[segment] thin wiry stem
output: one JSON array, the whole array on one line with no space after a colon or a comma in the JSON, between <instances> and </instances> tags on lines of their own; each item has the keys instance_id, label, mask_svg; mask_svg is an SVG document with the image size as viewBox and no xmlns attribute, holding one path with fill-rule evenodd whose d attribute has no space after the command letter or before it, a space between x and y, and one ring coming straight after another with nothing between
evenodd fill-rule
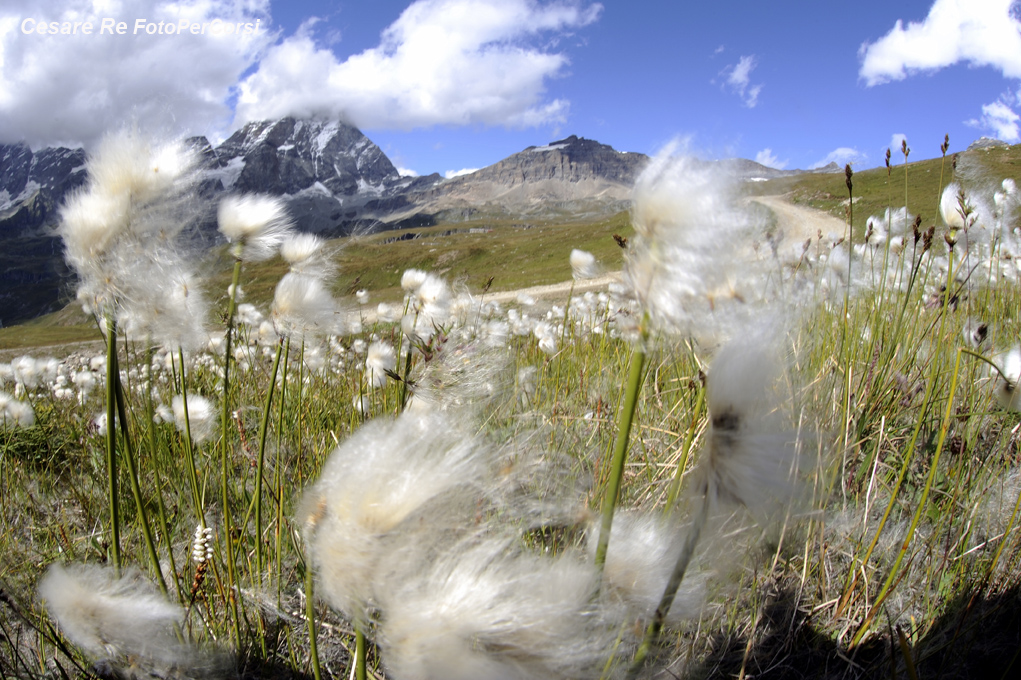
<instances>
[{"instance_id":1,"label":"thin wiry stem","mask_svg":"<svg viewBox=\"0 0 1021 680\"><path fill-rule=\"evenodd\" d=\"M636 653L628 675L634 678L642 668L649 653L658 640L667 616L685 575L702 532L707 522L710 503L708 497L700 500L699 511L686 538L662 597L657 607L652 621L648 626L642 641Z\"/></svg>"},{"instance_id":2,"label":"thin wiry stem","mask_svg":"<svg viewBox=\"0 0 1021 680\"><path fill-rule=\"evenodd\" d=\"M309 636L311 661L315 680L321 680L322 678L317 641L317 629L315 621L315 615L312 566L310 561L306 557L305 564L305 577L304 582L305 592L306 618Z\"/></svg>"},{"instance_id":3,"label":"thin wiry stem","mask_svg":"<svg viewBox=\"0 0 1021 680\"><path fill-rule=\"evenodd\" d=\"M284 341L281 337L278 342L265 401L260 429L258 460L256 475L255 491L256 559L256 572L261 580L262 574L262 489L264 470L265 450L273 396L283 348Z\"/></svg>"},{"instance_id":4,"label":"thin wiry stem","mask_svg":"<svg viewBox=\"0 0 1021 680\"><path fill-rule=\"evenodd\" d=\"M242 263L241 259L236 259L234 267L230 292L224 342L225 348L223 372L223 403L221 423L221 498L223 513L225 549L224 554L227 570L229 589L227 596L231 608L232 622L237 643L241 645L241 637L237 599L235 590L238 584L236 570L233 541L233 529L230 511L228 449L228 437L230 422L230 402L229 395L230 387L229 374L232 355L232 335L236 305L236 298Z\"/></svg>"},{"instance_id":5,"label":"thin wiry stem","mask_svg":"<svg viewBox=\"0 0 1021 680\"><path fill-rule=\"evenodd\" d=\"M192 498L199 524L202 528L206 527L202 494L200 490L194 458L194 452L190 430L190 422L189 411L187 401L186 374L183 351L179 346L178 355L180 366L180 385L185 428L184 437L184 444L186 468L192 493Z\"/></svg>"},{"instance_id":6,"label":"thin wiry stem","mask_svg":"<svg viewBox=\"0 0 1021 680\"><path fill-rule=\"evenodd\" d=\"M630 433L643 379L646 356L645 345L647 341L649 320L647 312L642 321L640 337L633 353L624 402L619 413L618 430L610 466L610 474L601 509L601 522L596 551L595 560L596 567L601 572L605 563L613 517L620 490L629 444Z\"/></svg>"},{"instance_id":7,"label":"thin wiry stem","mask_svg":"<svg viewBox=\"0 0 1021 680\"><path fill-rule=\"evenodd\" d=\"M108 484L108 498L110 515L112 556L115 569L119 572L121 565L120 536L120 525L117 474L116 436L115 420L116 416L116 385L119 381L119 373L116 360L117 347L116 342L116 323L111 314L107 314L106 321L107 343L106 384L106 437Z\"/></svg>"},{"instance_id":8,"label":"thin wiry stem","mask_svg":"<svg viewBox=\"0 0 1021 680\"><path fill-rule=\"evenodd\" d=\"M120 380L115 383L115 393L122 437L124 442L124 459L127 465L132 492L135 502L146 548L161 591L165 596L168 591L156 549L147 509L142 497L139 483L137 467L135 463L135 454L128 426L125 395ZM115 370L119 375L119 365L115 365Z\"/></svg>"},{"instance_id":9,"label":"thin wiry stem","mask_svg":"<svg viewBox=\"0 0 1021 680\"><path fill-rule=\"evenodd\" d=\"M917 502L915 511L898 554L883 586L872 605L864 620L851 642L852 647L856 646L867 632L873 619L892 590L904 558L910 546L930 494L953 414L953 405L960 368L962 352L958 349L957 353L944 415L940 428L937 445L931 461L929 463L929 471L920 497Z\"/></svg>"}]
</instances>

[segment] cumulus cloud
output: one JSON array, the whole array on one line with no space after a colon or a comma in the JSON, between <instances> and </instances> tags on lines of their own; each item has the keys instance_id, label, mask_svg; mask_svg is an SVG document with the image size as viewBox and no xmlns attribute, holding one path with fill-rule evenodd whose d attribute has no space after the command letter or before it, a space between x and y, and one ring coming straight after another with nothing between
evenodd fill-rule
<instances>
[{"instance_id":1,"label":"cumulus cloud","mask_svg":"<svg viewBox=\"0 0 1021 680\"><path fill-rule=\"evenodd\" d=\"M859 51L861 62L859 76L870 86L894 80L901 80L916 72L937 70L961 62L974 66L992 66L1010 78L1021 78L1021 24L1011 10L1014 0L935 0L926 18L920 22L909 22L906 28L900 19L887 34L873 43L864 42Z\"/></svg>"},{"instance_id":2,"label":"cumulus cloud","mask_svg":"<svg viewBox=\"0 0 1021 680\"><path fill-rule=\"evenodd\" d=\"M755 55L741 56L737 64L729 66L720 73L725 79L725 86L740 97L748 108L754 108L757 104L758 97L763 87L762 84L751 85L751 73L758 64Z\"/></svg>"},{"instance_id":3,"label":"cumulus cloud","mask_svg":"<svg viewBox=\"0 0 1021 680\"><path fill-rule=\"evenodd\" d=\"M603 7L597 4L585 6L569 1L540 5L534 0L420 0L407 8L382 34L379 45L341 61L330 50L316 44L308 34L298 33L269 49L257 70L241 82L236 122L289 115L336 115L367 129L408 129L438 125L485 125L528 126L565 121L569 102L545 97L546 80L562 75L568 63L566 55L545 49L551 33L555 37L597 21Z\"/></svg>"},{"instance_id":4,"label":"cumulus cloud","mask_svg":"<svg viewBox=\"0 0 1021 680\"><path fill-rule=\"evenodd\" d=\"M421 174L414 170L403 167L398 167L397 170L399 175L403 177L417 177Z\"/></svg>"},{"instance_id":5,"label":"cumulus cloud","mask_svg":"<svg viewBox=\"0 0 1021 680\"><path fill-rule=\"evenodd\" d=\"M316 19L308 20L295 34L284 38L273 28L269 0L4 0L0 5L0 142L28 141L32 146L91 144L112 127L136 124L163 135L206 134L215 140L235 126L253 119L318 115L342 118L362 128L403 129L435 125L495 125L522 127L565 121L570 103L546 94L549 80L566 74L568 57L554 47L559 41L600 18L602 5L577 0L417 0L382 33L378 46L342 60L331 50L340 44L331 36L319 43L311 35ZM55 22L92 22L92 35L27 34L21 30ZM260 23L257 33L213 32L216 20L219 26ZM99 33L104 18L125 23L124 34ZM176 30L181 23L207 25L204 34Z\"/></svg>"},{"instance_id":6,"label":"cumulus cloud","mask_svg":"<svg viewBox=\"0 0 1021 680\"><path fill-rule=\"evenodd\" d=\"M105 3L88 0L5 0L0 6L0 142L26 141L34 145L64 144L68 145L91 144L108 129L125 124L139 124L169 135L227 127L232 115L228 102L234 85L275 37L270 21L268 0L140 0L130 3ZM77 35L25 33L22 29L37 29L40 22L68 22L69 31L75 22L92 22L92 35ZM101 33L103 18L125 23L125 34ZM181 22L207 24L205 35L176 31ZM254 32L238 35L233 31L237 23L250 23ZM220 20L216 35L213 31L213 20ZM138 19L146 22L135 32ZM173 23L174 34L165 33ZM145 32L150 23L153 33Z\"/></svg>"},{"instance_id":7,"label":"cumulus cloud","mask_svg":"<svg viewBox=\"0 0 1021 680\"><path fill-rule=\"evenodd\" d=\"M1004 101L1001 100L982 106L982 116L977 119L973 119L965 122L970 126L990 132L996 138L1010 143L1018 142L1021 137L1018 124L1021 117Z\"/></svg>"},{"instance_id":8,"label":"cumulus cloud","mask_svg":"<svg viewBox=\"0 0 1021 680\"><path fill-rule=\"evenodd\" d=\"M809 169L814 169L821 168L833 163L843 166L849 163L853 165L863 163L867 158L866 154L860 152L856 149L848 147L839 147L831 152L823 159L811 165Z\"/></svg>"},{"instance_id":9,"label":"cumulus cloud","mask_svg":"<svg viewBox=\"0 0 1021 680\"><path fill-rule=\"evenodd\" d=\"M781 161L776 157L771 148L765 148L757 153L755 157L755 161L760 164L769 167L777 169L785 169L789 162L790 161L786 160Z\"/></svg>"}]
</instances>

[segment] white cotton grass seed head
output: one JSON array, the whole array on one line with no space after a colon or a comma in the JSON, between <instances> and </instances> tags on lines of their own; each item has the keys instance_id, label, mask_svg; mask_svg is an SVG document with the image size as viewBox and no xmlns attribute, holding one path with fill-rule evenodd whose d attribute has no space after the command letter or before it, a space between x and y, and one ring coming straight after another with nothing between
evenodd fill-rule
<instances>
[{"instance_id":1,"label":"white cotton grass seed head","mask_svg":"<svg viewBox=\"0 0 1021 680\"><path fill-rule=\"evenodd\" d=\"M531 555L514 547L514 540L494 537L482 539L470 538L439 554L432 562L399 579L390 580L388 572L382 571L376 587L384 615L379 629L383 660L389 676L403 680L473 680L482 679L509 680L599 678L620 634L618 619L607 615L593 599L598 577L592 562L570 552L556 557Z\"/></svg>"},{"instance_id":2,"label":"white cotton grass seed head","mask_svg":"<svg viewBox=\"0 0 1021 680\"><path fill-rule=\"evenodd\" d=\"M1015 347L992 358L999 370L990 368L994 381L993 396L1003 409L1010 411L1021 412L1021 392L1018 388L1018 383L1021 378L1021 348Z\"/></svg>"},{"instance_id":3,"label":"white cotton grass seed head","mask_svg":"<svg viewBox=\"0 0 1021 680\"><path fill-rule=\"evenodd\" d=\"M275 290L272 312L273 321L278 333L286 337L301 339L308 335L324 335L340 332L342 324L336 303L320 278L288 271L279 281Z\"/></svg>"},{"instance_id":4,"label":"white cotton grass seed head","mask_svg":"<svg viewBox=\"0 0 1021 680\"><path fill-rule=\"evenodd\" d=\"M4 392L0 392L0 426L7 428L25 428L32 427L36 420L34 411L30 403L19 400Z\"/></svg>"},{"instance_id":5,"label":"white cotton grass seed head","mask_svg":"<svg viewBox=\"0 0 1021 680\"><path fill-rule=\"evenodd\" d=\"M129 571L119 577L114 567L82 564L67 566L53 564L39 582L38 591L49 614L57 623L63 634L95 660L107 661L128 670L129 666L143 671L137 677L163 677L173 667L181 671L213 670L224 665L224 659L211 656L194 646L180 641L177 632L184 619L184 610L168 601L138 571Z\"/></svg>"},{"instance_id":6,"label":"white cotton grass seed head","mask_svg":"<svg viewBox=\"0 0 1021 680\"><path fill-rule=\"evenodd\" d=\"M589 252L578 249L573 249L570 254L570 263L574 279L579 281L599 277L599 267L595 257Z\"/></svg>"},{"instance_id":7,"label":"white cotton grass seed head","mask_svg":"<svg viewBox=\"0 0 1021 680\"><path fill-rule=\"evenodd\" d=\"M192 393L187 393L187 400L180 394L174 396L172 400L172 407L175 425L181 433L186 433L186 425L190 432L193 442L200 444L208 440L215 434L217 423L217 414L213 403L203 396Z\"/></svg>"},{"instance_id":8,"label":"white cotton grass seed head","mask_svg":"<svg viewBox=\"0 0 1021 680\"><path fill-rule=\"evenodd\" d=\"M228 196L221 200L218 210L218 229L231 243L234 256L246 261L263 261L273 256L287 236L291 234L292 222L287 213L286 207L282 199L265 195L251 194L238 196Z\"/></svg>"},{"instance_id":9,"label":"white cotton grass seed head","mask_svg":"<svg viewBox=\"0 0 1021 680\"><path fill-rule=\"evenodd\" d=\"M110 195L124 194L134 203L146 203L159 197L167 191L184 175L194 167L197 159L193 152L180 143L157 143L136 132L122 131L104 136L86 166L92 183L104 193Z\"/></svg>"},{"instance_id":10,"label":"white cotton grass seed head","mask_svg":"<svg viewBox=\"0 0 1021 680\"><path fill-rule=\"evenodd\" d=\"M365 382L371 388L379 388L385 386L387 379L387 371L394 371L396 367L396 351L392 346L381 341L377 340L370 343L367 352L365 364Z\"/></svg>"},{"instance_id":11,"label":"white cotton grass seed head","mask_svg":"<svg viewBox=\"0 0 1021 680\"><path fill-rule=\"evenodd\" d=\"M709 366L706 382L707 405L710 419L710 427L706 443L700 455L695 487L698 494L709 502L711 508L723 510L744 506L757 522L764 525L781 518L796 496L802 459L798 433L788 430L781 400L780 379L784 372L773 331L765 328L754 328L721 347Z\"/></svg>"},{"instance_id":12,"label":"white cotton grass seed head","mask_svg":"<svg viewBox=\"0 0 1021 680\"><path fill-rule=\"evenodd\" d=\"M957 182L952 182L945 187L941 196L939 208L942 218L947 227L953 230L961 229L968 225L965 224L965 219L962 209L961 197L964 196L964 206L966 209L969 204L967 196L963 194L961 186Z\"/></svg>"},{"instance_id":13,"label":"white cotton grass seed head","mask_svg":"<svg viewBox=\"0 0 1021 680\"><path fill-rule=\"evenodd\" d=\"M752 222L733 195L734 179L714 165L702 163L691 157L671 155L675 148L669 147L650 162L637 180L633 191L632 220L636 234L629 242L624 269L625 283L655 324L676 332L699 334L715 334L717 326L734 323L746 315L745 306L765 294L765 285L751 247Z\"/></svg>"},{"instance_id":14,"label":"white cotton grass seed head","mask_svg":"<svg viewBox=\"0 0 1021 680\"><path fill-rule=\"evenodd\" d=\"M333 267L324 248L325 243L323 239L313 234L293 232L284 239L280 247L281 257L289 264L291 272L313 276L325 280L330 279L334 273Z\"/></svg>"},{"instance_id":15,"label":"white cotton grass seed head","mask_svg":"<svg viewBox=\"0 0 1021 680\"><path fill-rule=\"evenodd\" d=\"M407 269L402 275L401 286L405 291L412 292L416 291L424 282L428 275L426 272L416 269Z\"/></svg>"},{"instance_id":16,"label":"white cotton grass seed head","mask_svg":"<svg viewBox=\"0 0 1021 680\"><path fill-rule=\"evenodd\" d=\"M384 538L404 521L426 505L442 504L445 499L455 503L462 499L461 491L472 496L485 468L485 449L450 416L440 413L425 415L406 412L396 419L377 419L364 424L330 455L317 482L304 493L296 516L302 526L308 553L318 577L317 589L331 606L353 619L364 619L374 599L371 582L386 544Z\"/></svg>"},{"instance_id":17,"label":"white cotton grass seed head","mask_svg":"<svg viewBox=\"0 0 1021 680\"><path fill-rule=\"evenodd\" d=\"M682 550L685 539L685 528L665 518L659 513L644 513L633 510L623 510L615 513L604 565L603 582L609 593L621 599L632 612L648 620L656 611ZM699 616L706 601L706 575L694 566L690 566L669 610L666 621L670 626ZM586 547L594 559L598 541L599 524L597 520L586 536Z\"/></svg>"}]
</instances>

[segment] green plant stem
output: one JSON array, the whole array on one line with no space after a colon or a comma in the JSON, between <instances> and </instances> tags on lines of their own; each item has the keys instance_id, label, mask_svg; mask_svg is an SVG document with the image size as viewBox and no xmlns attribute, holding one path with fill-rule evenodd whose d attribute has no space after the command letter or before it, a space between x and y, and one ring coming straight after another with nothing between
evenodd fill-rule
<instances>
[{"instance_id":1,"label":"green plant stem","mask_svg":"<svg viewBox=\"0 0 1021 680\"><path fill-rule=\"evenodd\" d=\"M691 527L662 597L657 607L652 621L648 626L629 670L628 677L635 677L642 668L649 653L658 640L667 616L692 558L699 539L708 519L709 502L708 498L702 498L698 513Z\"/></svg>"},{"instance_id":2,"label":"green plant stem","mask_svg":"<svg viewBox=\"0 0 1021 680\"><path fill-rule=\"evenodd\" d=\"M154 350L150 348L146 360L146 431L151 459L153 463L153 470L156 492L157 510L160 523L159 528L162 532L167 546L167 556L169 564L169 570L179 597L183 597L180 581L180 577L177 572L169 527L163 495L164 486L161 479L160 470L161 462L156 454L159 450L156 437L156 426L154 418L155 411L152 398L153 384L152 365Z\"/></svg>"},{"instance_id":3,"label":"green plant stem","mask_svg":"<svg viewBox=\"0 0 1021 680\"><path fill-rule=\"evenodd\" d=\"M304 581L305 593L306 618L309 636L310 648L310 654L313 670L314 680L321 680L322 676L317 643L317 629L315 621L314 592L314 584L311 564L306 558L304 573L305 577Z\"/></svg>"},{"instance_id":4,"label":"green plant stem","mask_svg":"<svg viewBox=\"0 0 1021 680\"><path fill-rule=\"evenodd\" d=\"M701 388L699 392L683 447L682 455L677 468L675 476L670 488L663 513L668 515L672 512L681 488L683 475L689 458L692 445L705 400L705 389Z\"/></svg>"},{"instance_id":5,"label":"green plant stem","mask_svg":"<svg viewBox=\"0 0 1021 680\"><path fill-rule=\"evenodd\" d=\"M199 524L202 528L206 527L204 512L204 503L198 480L194 457L194 450L190 430L190 421L187 396L186 374L184 360L183 349L178 347L178 357L180 365L180 386L185 428L183 443L185 454L186 471L188 475L196 514Z\"/></svg>"},{"instance_id":6,"label":"green plant stem","mask_svg":"<svg viewBox=\"0 0 1021 680\"><path fill-rule=\"evenodd\" d=\"M115 386L115 393L122 437L124 442L124 459L127 465L132 493L134 498L146 548L161 591L165 596L168 591L156 549L147 509L142 497L135 458L135 453L129 431L126 407L126 400L122 385L118 379ZM119 375L119 366L115 365L115 369Z\"/></svg>"},{"instance_id":7,"label":"green plant stem","mask_svg":"<svg viewBox=\"0 0 1021 680\"><path fill-rule=\"evenodd\" d=\"M116 415L116 386L119 382L119 373L116 359L117 353L116 337L117 329L111 312L106 316L107 350L106 377L106 436L108 487L112 557L115 570L119 573L121 566L119 505L118 498L116 439L117 429L115 425Z\"/></svg>"},{"instance_id":8,"label":"green plant stem","mask_svg":"<svg viewBox=\"0 0 1021 680\"><path fill-rule=\"evenodd\" d=\"M290 338L288 337L284 342L283 369L279 396L278 423L276 434L276 460L274 472L274 478L277 496L277 507L275 541L277 587L278 605L282 595L282 579L280 579L282 560L283 504L282 443L282 435L284 427L284 421L287 373L289 358Z\"/></svg>"},{"instance_id":9,"label":"green plant stem","mask_svg":"<svg viewBox=\"0 0 1021 680\"><path fill-rule=\"evenodd\" d=\"M236 298L242 263L241 259L235 259L230 292L224 341L223 390L221 422L221 499L224 529L224 559L226 564L228 580L228 589L227 598L230 604L232 622L237 645L241 644L241 638L237 594L238 584L235 561L229 490L229 463L230 401L230 367L232 356L232 337L236 304Z\"/></svg>"},{"instance_id":10,"label":"green plant stem","mask_svg":"<svg viewBox=\"0 0 1021 680\"><path fill-rule=\"evenodd\" d=\"M642 320L639 340L632 355L630 371L626 389L624 402L619 413L618 429L610 469L610 473L601 509L601 522L595 558L596 569L601 573L604 565L616 503L619 495L629 444L630 432L641 388L646 354L645 345L648 339L648 314Z\"/></svg>"},{"instance_id":11,"label":"green plant stem","mask_svg":"<svg viewBox=\"0 0 1021 680\"><path fill-rule=\"evenodd\" d=\"M281 337L278 342L265 401L262 420L260 425L259 446L255 488L256 564L257 578L262 579L262 489L264 469L266 440L271 412L272 401L283 348L284 341Z\"/></svg>"},{"instance_id":12,"label":"green plant stem","mask_svg":"<svg viewBox=\"0 0 1021 680\"><path fill-rule=\"evenodd\" d=\"M361 626L361 624L355 624L355 680L366 680L366 638Z\"/></svg>"}]
</instances>

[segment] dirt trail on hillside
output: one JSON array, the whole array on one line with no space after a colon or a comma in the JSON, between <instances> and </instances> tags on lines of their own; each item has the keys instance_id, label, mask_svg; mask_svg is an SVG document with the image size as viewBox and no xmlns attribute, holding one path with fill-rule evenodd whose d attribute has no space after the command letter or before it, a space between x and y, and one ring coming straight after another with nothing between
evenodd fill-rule
<instances>
[{"instance_id":1,"label":"dirt trail on hillside","mask_svg":"<svg viewBox=\"0 0 1021 680\"><path fill-rule=\"evenodd\" d=\"M845 222L825 212L816 209L792 204L782 196L772 195L751 198L751 200L771 210L776 217L778 227L782 234L782 245L803 243L807 238L815 239L821 231L824 237L830 234L843 235L846 230Z\"/></svg>"},{"instance_id":2,"label":"dirt trail on hillside","mask_svg":"<svg viewBox=\"0 0 1021 680\"><path fill-rule=\"evenodd\" d=\"M781 237L780 247L802 243L808 238L815 239L820 232L825 236L829 234L843 234L846 226L843 221L822 211L792 204L781 196L762 196L749 199L762 205L774 213ZM565 301L569 295L574 294L605 290L610 283L622 281L622 272L616 271L607 273L597 278L575 282L569 280L554 284L530 287L517 290L492 292L480 297L484 301L507 303L526 296L548 304L552 301ZM75 351L102 353L103 342L96 342L68 343L25 349L10 349L0 350L0 361L9 361L22 354L37 356L51 355L66 356ZM373 305L366 309L351 312L351 320L360 319L364 325L375 323L376 311Z\"/></svg>"}]
</instances>

